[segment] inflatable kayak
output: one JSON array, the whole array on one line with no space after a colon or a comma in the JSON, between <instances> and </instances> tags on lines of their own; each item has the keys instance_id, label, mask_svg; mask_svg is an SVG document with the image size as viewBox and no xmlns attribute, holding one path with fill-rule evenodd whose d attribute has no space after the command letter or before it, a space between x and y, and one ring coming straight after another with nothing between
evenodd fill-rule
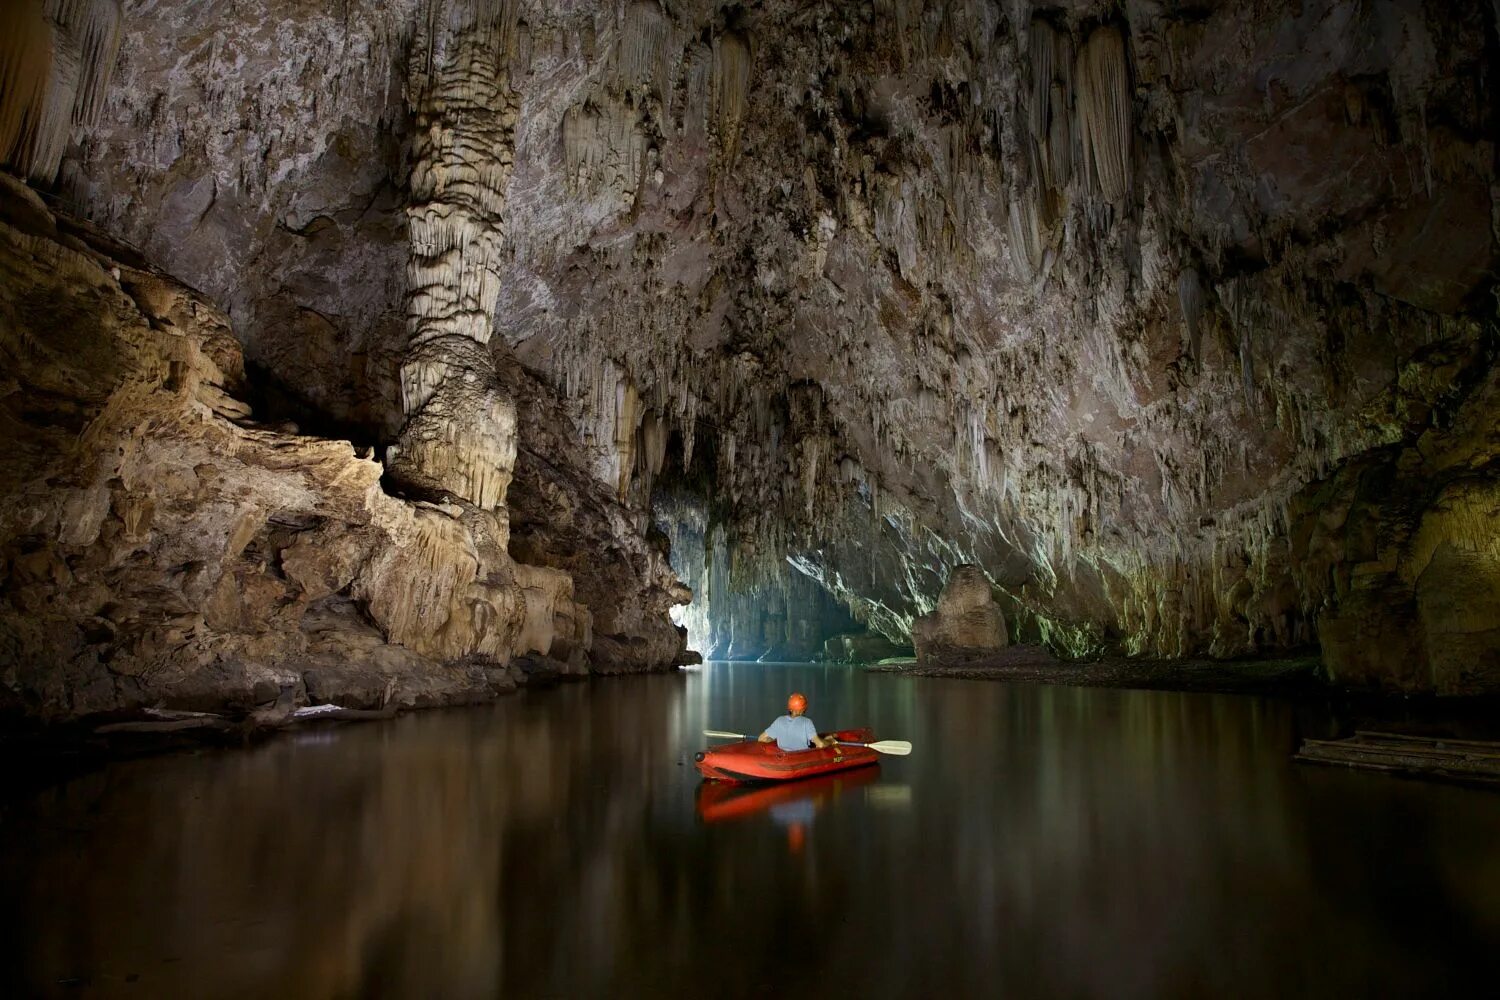
<instances>
[{"instance_id":1,"label":"inflatable kayak","mask_svg":"<svg viewBox=\"0 0 1500 1000\"><path fill-rule=\"evenodd\" d=\"M866 747L843 745L837 747L788 752L780 750L775 743L762 744L754 740L745 740L702 751L695 755L696 767L706 778L732 783L789 781L877 764L880 754ZM835 734L839 740L860 743L872 742L874 733L868 729L840 731Z\"/></svg>"}]
</instances>

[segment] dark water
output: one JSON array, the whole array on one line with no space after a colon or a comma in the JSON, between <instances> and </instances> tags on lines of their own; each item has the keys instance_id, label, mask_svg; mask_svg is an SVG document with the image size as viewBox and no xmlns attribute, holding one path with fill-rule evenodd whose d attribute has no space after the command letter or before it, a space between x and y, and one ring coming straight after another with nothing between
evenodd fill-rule
<instances>
[{"instance_id":1,"label":"dark water","mask_svg":"<svg viewBox=\"0 0 1500 1000\"><path fill-rule=\"evenodd\" d=\"M1448 992L1495 972L1500 940L1500 795L1291 764L1297 721L1288 705L1242 697L1094 690L871 676L845 668L713 666L695 674L611 681L526 694L487 708L413 715L389 723L302 732L247 752L218 751L126 762L5 804L0 817L0 905L7 909L0 994L240 997L966 996L1354 996ZM805 691L820 726L867 724L917 746L911 758L886 758L879 772L808 786L806 797L701 801L691 759L703 727L759 730L793 687Z\"/></svg>"}]
</instances>

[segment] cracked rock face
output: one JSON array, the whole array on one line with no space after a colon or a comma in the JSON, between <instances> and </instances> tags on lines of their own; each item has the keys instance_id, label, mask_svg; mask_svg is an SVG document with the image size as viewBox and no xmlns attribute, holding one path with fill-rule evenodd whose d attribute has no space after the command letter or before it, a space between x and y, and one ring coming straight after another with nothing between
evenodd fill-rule
<instances>
[{"instance_id":1,"label":"cracked rock face","mask_svg":"<svg viewBox=\"0 0 1500 1000\"><path fill-rule=\"evenodd\" d=\"M885 636L907 643L956 566L979 566L1016 638L1074 653L1243 654L1322 642L1334 675L1350 684L1451 692L1494 689L1500 645L1485 596L1500 583L1491 470L1497 249L1495 13L1490 6L1271 0L1249 3L799 2L348 3L338 12L301 0L264 0L226 10L169 0L123 7L121 55L93 127L77 128L57 184L70 203L226 307L264 389L257 409L396 447L391 466L417 495L465 502L542 538L582 484L551 492L545 449L524 473L531 413L557 408L568 460L631 512L526 563L559 568L584 564L578 545L614 546L638 582L659 578L645 529L650 513L693 508L702 529L694 591L739 595L762 609L723 632L764 644L773 603L745 596L796 569Z\"/></svg>"}]
</instances>

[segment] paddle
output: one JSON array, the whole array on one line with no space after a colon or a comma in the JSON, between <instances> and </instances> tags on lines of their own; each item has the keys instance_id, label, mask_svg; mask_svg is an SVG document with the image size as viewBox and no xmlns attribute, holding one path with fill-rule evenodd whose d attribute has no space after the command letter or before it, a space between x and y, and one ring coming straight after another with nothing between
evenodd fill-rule
<instances>
[{"instance_id":1,"label":"paddle","mask_svg":"<svg viewBox=\"0 0 1500 1000\"><path fill-rule=\"evenodd\" d=\"M910 742L895 740L886 740L867 743L839 740L840 744L867 747L881 753L904 756L912 754L912 746ZM745 734L712 730L704 730L703 734L708 737L713 738L742 740L750 738Z\"/></svg>"}]
</instances>

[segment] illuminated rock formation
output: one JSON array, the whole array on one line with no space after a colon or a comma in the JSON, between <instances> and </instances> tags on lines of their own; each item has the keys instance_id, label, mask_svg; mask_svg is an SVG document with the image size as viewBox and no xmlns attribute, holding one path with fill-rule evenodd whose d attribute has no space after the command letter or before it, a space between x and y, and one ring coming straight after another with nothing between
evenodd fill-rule
<instances>
[{"instance_id":1,"label":"illuminated rock formation","mask_svg":"<svg viewBox=\"0 0 1500 1000\"><path fill-rule=\"evenodd\" d=\"M499 290L498 270L505 237L505 190L510 174L516 106L507 75L515 9L507 2L491 6L438 5L458 22L436 19L421 26L408 57L407 86L412 118L412 167L408 183L409 249L406 298L409 347L401 366L401 407L406 421L387 457L392 475L410 487L458 496L486 512L503 508L516 454L516 415L513 402L499 391L490 342Z\"/></svg>"},{"instance_id":2,"label":"illuminated rock formation","mask_svg":"<svg viewBox=\"0 0 1500 1000\"><path fill-rule=\"evenodd\" d=\"M200 295L142 264L116 259L109 239L52 215L32 192L0 176L0 339L11 387L1 405L13 445L0 459L0 546L8 565L0 637L5 653L3 705L52 719L150 707L240 711L287 696L292 704L330 702L356 708L440 704L487 698L516 686L510 660L521 654L546 655L576 673L588 673L598 626L565 570L515 562L507 552L506 521L471 504L397 500L380 488L381 466L342 442L287 433L250 420L240 353L225 315ZM665 617L671 603L687 599L665 568L644 582L627 571L613 576L611 597L636 606L635 620L609 607L599 669L612 671L670 666L681 653L682 641ZM624 517L584 471L562 471L553 481L592 507L575 513L575 528L608 537ZM571 551L567 538L535 552ZM613 647L637 644L625 657ZM549 415L531 411L540 428Z\"/></svg>"},{"instance_id":3,"label":"illuminated rock formation","mask_svg":"<svg viewBox=\"0 0 1500 1000\"><path fill-rule=\"evenodd\" d=\"M1256 4L923 2L573 3L481 0L217 7L167 0L121 22L123 57L73 99L56 185L59 196L229 311L252 371L245 390L260 414L378 446L407 497L461 510L464 529L531 565L567 572L574 585L532 588L589 609L564 615L613 663L669 660L662 615L680 593L653 527L691 509L705 541L703 571L679 564L701 601L682 621L724 652L817 646L835 622L793 627L784 579L789 565L890 640L908 643L957 566L980 567L1013 636L1066 654L1243 655L1323 644L1333 676L1351 685L1443 692L1493 690L1500 637L1485 625L1496 564L1491 517L1497 262L1493 8L1265 0ZM39 92L6 84L0 128L16 131ZM6 42L0 65L37 65L39 43Z\"/></svg>"}]
</instances>

